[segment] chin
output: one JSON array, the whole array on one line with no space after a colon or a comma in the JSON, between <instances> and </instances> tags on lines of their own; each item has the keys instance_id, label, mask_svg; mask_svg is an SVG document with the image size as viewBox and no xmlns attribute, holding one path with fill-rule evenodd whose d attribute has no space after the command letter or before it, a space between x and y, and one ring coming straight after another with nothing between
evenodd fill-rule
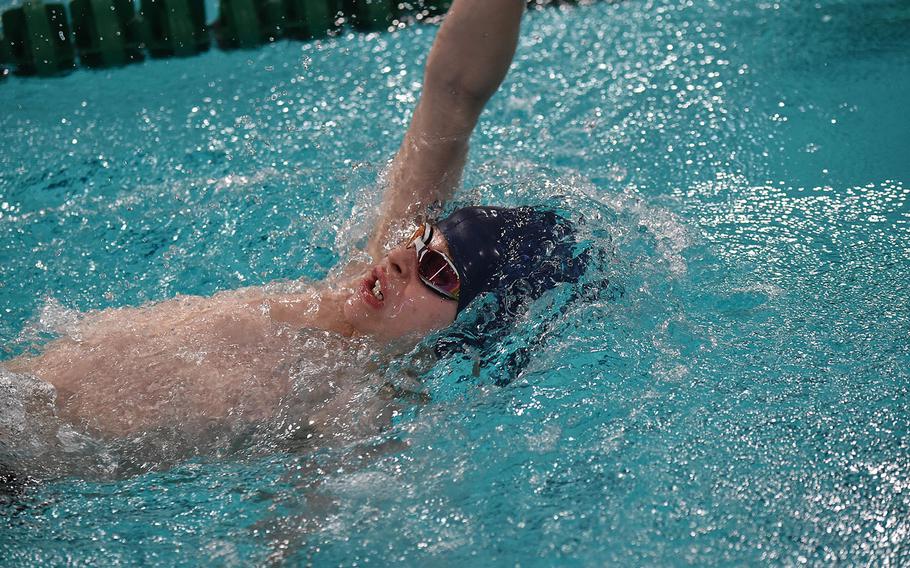
<instances>
[{"instance_id":1,"label":"chin","mask_svg":"<svg viewBox=\"0 0 910 568\"><path fill-rule=\"evenodd\" d=\"M354 329L357 334L370 336L377 339L386 340L390 340L400 336L401 334L389 329L388 322L383 322L381 315L368 306L364 305L356 292L344 302L343 313L348 324Z\"/></svg>"},{"instance_id":2,"label":"chin","mask_svg":"<svg viewBox=\"0 0 910 568\"><path fill-rule=\"evenodd\" d=\"M367 319L368 314L365 306L361 305L355 292L346 300L343 306L343 314L348 323L359 333L370 334L370 329L364 329L369 327Z\"/></svg>"}]
</instances>

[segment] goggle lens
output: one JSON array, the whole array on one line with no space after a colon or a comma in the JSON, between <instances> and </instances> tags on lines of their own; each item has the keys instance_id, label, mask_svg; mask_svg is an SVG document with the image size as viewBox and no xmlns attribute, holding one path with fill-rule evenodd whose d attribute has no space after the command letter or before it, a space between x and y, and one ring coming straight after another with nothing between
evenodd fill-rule
<instances>
[{"instance_id":1,"label":"goggle lens","mask_svg":"<svg viewBox=\"0 0 910 568\"><path fill-rule=\"evenodd\" d=\"M421 278L426 282L428 282L438 289L450 295L458 290L460 282L458 276L447 260L441 253L431 249L425 249L419 260L418 271Z\"/></svg>"},{"instance_id":2,"label":"goggle lens","mask_svg":"<svg viewBox=\"0 0 910 568\"><path fill-rule=\"evenodd\" d=\"M416 250L418 263L418 276L427 286L451 300L457 301L460 287L460 278L451 261L446 255L429 247L427 241L431 239L432 231L428 225L423 224L417 229L408 242L408 246L414 246Z\"/></svg>"}]
</instances>

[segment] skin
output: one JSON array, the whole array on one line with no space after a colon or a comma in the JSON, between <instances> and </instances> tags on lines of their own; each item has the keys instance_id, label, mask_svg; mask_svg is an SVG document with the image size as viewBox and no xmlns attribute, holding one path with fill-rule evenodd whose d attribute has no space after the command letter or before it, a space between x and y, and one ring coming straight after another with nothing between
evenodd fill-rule
<instances>
[{"instance_id":1,"label":"skin","mask_svg":"<svg viewBox=\"0 0 910 568\"><path fill-rule=\"evenodd\" d=\"M380 263L367 273L360 284L368 289L372 287L376 272L380 273L384 300L379 308L364 295L368 294L361 288L348 297L343 308L343 316L357 333L369 335L380 340L387 340L410 336L416 338L424 336L429 332L447 327L453 323L457 314L457 302L442 297L431 290L419 279L417 260L415 250L402 244L390 251ZM450 256L447 243L441 232L435 230L429 247Z\"/></svg>"},{"instance_id":2,"label":"skin","mask_svg":"<svg viewBox=\"0 0 910 568\"><path fill-rule=\"evenodd\" d=\"M58 394L56 405L60 417L98 436L123 436L175 422L190 428L234 416L249 421L268 419L291 389L291 370L301 359L320 360L327 356L325 346L309 353L300 344L300 329L323 330L348 338L368 338L384 348L407 349L433 330L445 328L455 320L457 303L437 296L418 279L416 253L401 240L413 230L412 220L422 215L430 205L447 201L459 184L467 154L469 138L486 103L504 79L516 47L524 0L456 0L446 17L428 57L421 97L401 146L390 167L378 221L367 249L374 261L370 266L349 266L341 278L299 290L277 292L270 286L222 292L211 297L183 296L142 307L112 309L85 314L75 330L45 346L40 354L0 363L10 371L31 374L54 385ZM329 405L325 396L316 397L326 425L334 423L332 412L341 412L352 395L348 392ZM377 276L382 279L384 300L380 305L367 299L365 289L371 287ZM430 246L449 255L444 235L436 231Z\"/></svg>"},{"instance_id":3,"label":"skin","mask_svg":"<svg viewBox=\"0 0 910 568\"><path fill-rule=\"evenodd\" d=\"M394 354L408 349L428 332L450 325L455 319L457 303L436 295L418 279L415 250L402 244L389 252L382 261L341 284L330 284L297 292L279 294L257 287L219 293L212 297L182 296L146 307L110 309L87 314L74 330L47 345L38 356L18 358L2 363L9 371L33 375L54 385L58 417L95 436L107 438L128 436L164 425L179 423L186 432L200 431L217 421L237 419L249 422L268 420L292 389L294 366L309 358L319 360L327 349L342 355L322 339L310 348L301 329L325 330L347 338L362 338L372 343L377 353ZM347 389L330 392L308 383L305 398L313 403L308 417L314 429L333 437L344 416L357 393ZM364 297L378 271L382 272L384 301L379 304ZM444 238L436 231L431 247L449 254ZM374 415L376 428L390 419L386 412Z\"/></svg>"}]
</instances>

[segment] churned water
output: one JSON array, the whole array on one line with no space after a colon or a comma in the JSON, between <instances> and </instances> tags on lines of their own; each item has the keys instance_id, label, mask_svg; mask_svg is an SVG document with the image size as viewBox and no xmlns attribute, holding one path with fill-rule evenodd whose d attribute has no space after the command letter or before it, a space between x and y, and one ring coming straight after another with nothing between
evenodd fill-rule
<instances>
[{"instance_id":1,"label":"churned water","mask_svg":"<svg viewBox=\"0 0 910 568\"><path fill-rule=\"evenodd\" d=\"M460 204L562 204L603 258L585 276L579 298L560 288L542 299L493 350L427 360L420 348L379 368L355 359L366 397L391 382L423 393L395 414L391 430L353 434L332 445L275 444L269 433L222 433L210 444L151 433L140 443L101 443L59 424L53 452L40 434L54 390L10 373L0 375L0 431L40 476L2 499L0 565L157 565L287 563L329 565L595 565L910 564L910 306L910 113L910 6L903 0L627 2L543 10L527 15L515 64L476 132ZM208 54L44 80L10 79L0 86L0 349L7 360L69 330L84 312L297 278L320 279L353 255L378 199L377 176L396 149L419 93L422 65L436 28L423 25L384 35L353 35L307 44L281 42L256 51Z\"/></svg>"}]
</instances>

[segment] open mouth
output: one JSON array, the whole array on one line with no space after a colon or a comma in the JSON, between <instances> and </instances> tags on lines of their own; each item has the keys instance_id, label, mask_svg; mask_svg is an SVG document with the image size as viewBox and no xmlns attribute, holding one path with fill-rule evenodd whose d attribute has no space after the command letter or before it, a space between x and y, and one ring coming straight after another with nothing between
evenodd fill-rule
<instances>
[{"instance_id":1,"label":"open mouth","mask_svg":"<svg viewBox=\"0 0 910 568\"><path fill-rule=\"evenodd\" d=\"M384 279L380 268L376 266L369 277L363 280L361 289L361 293L367 303L373 307L378 308L382 307L384 301L383 284Z\"/></svg>"},{"instance_id":2,"label":"open mouth","mask_svg":"<svg viewBox=\"0 0 910 568\"><path fill-rule=\"evenodd\" d=\"M373 294L378 300L383 301L384 297L381 288L381 280L377 279L374 284L371 290Z\"/></svg>"}]
</instances>

